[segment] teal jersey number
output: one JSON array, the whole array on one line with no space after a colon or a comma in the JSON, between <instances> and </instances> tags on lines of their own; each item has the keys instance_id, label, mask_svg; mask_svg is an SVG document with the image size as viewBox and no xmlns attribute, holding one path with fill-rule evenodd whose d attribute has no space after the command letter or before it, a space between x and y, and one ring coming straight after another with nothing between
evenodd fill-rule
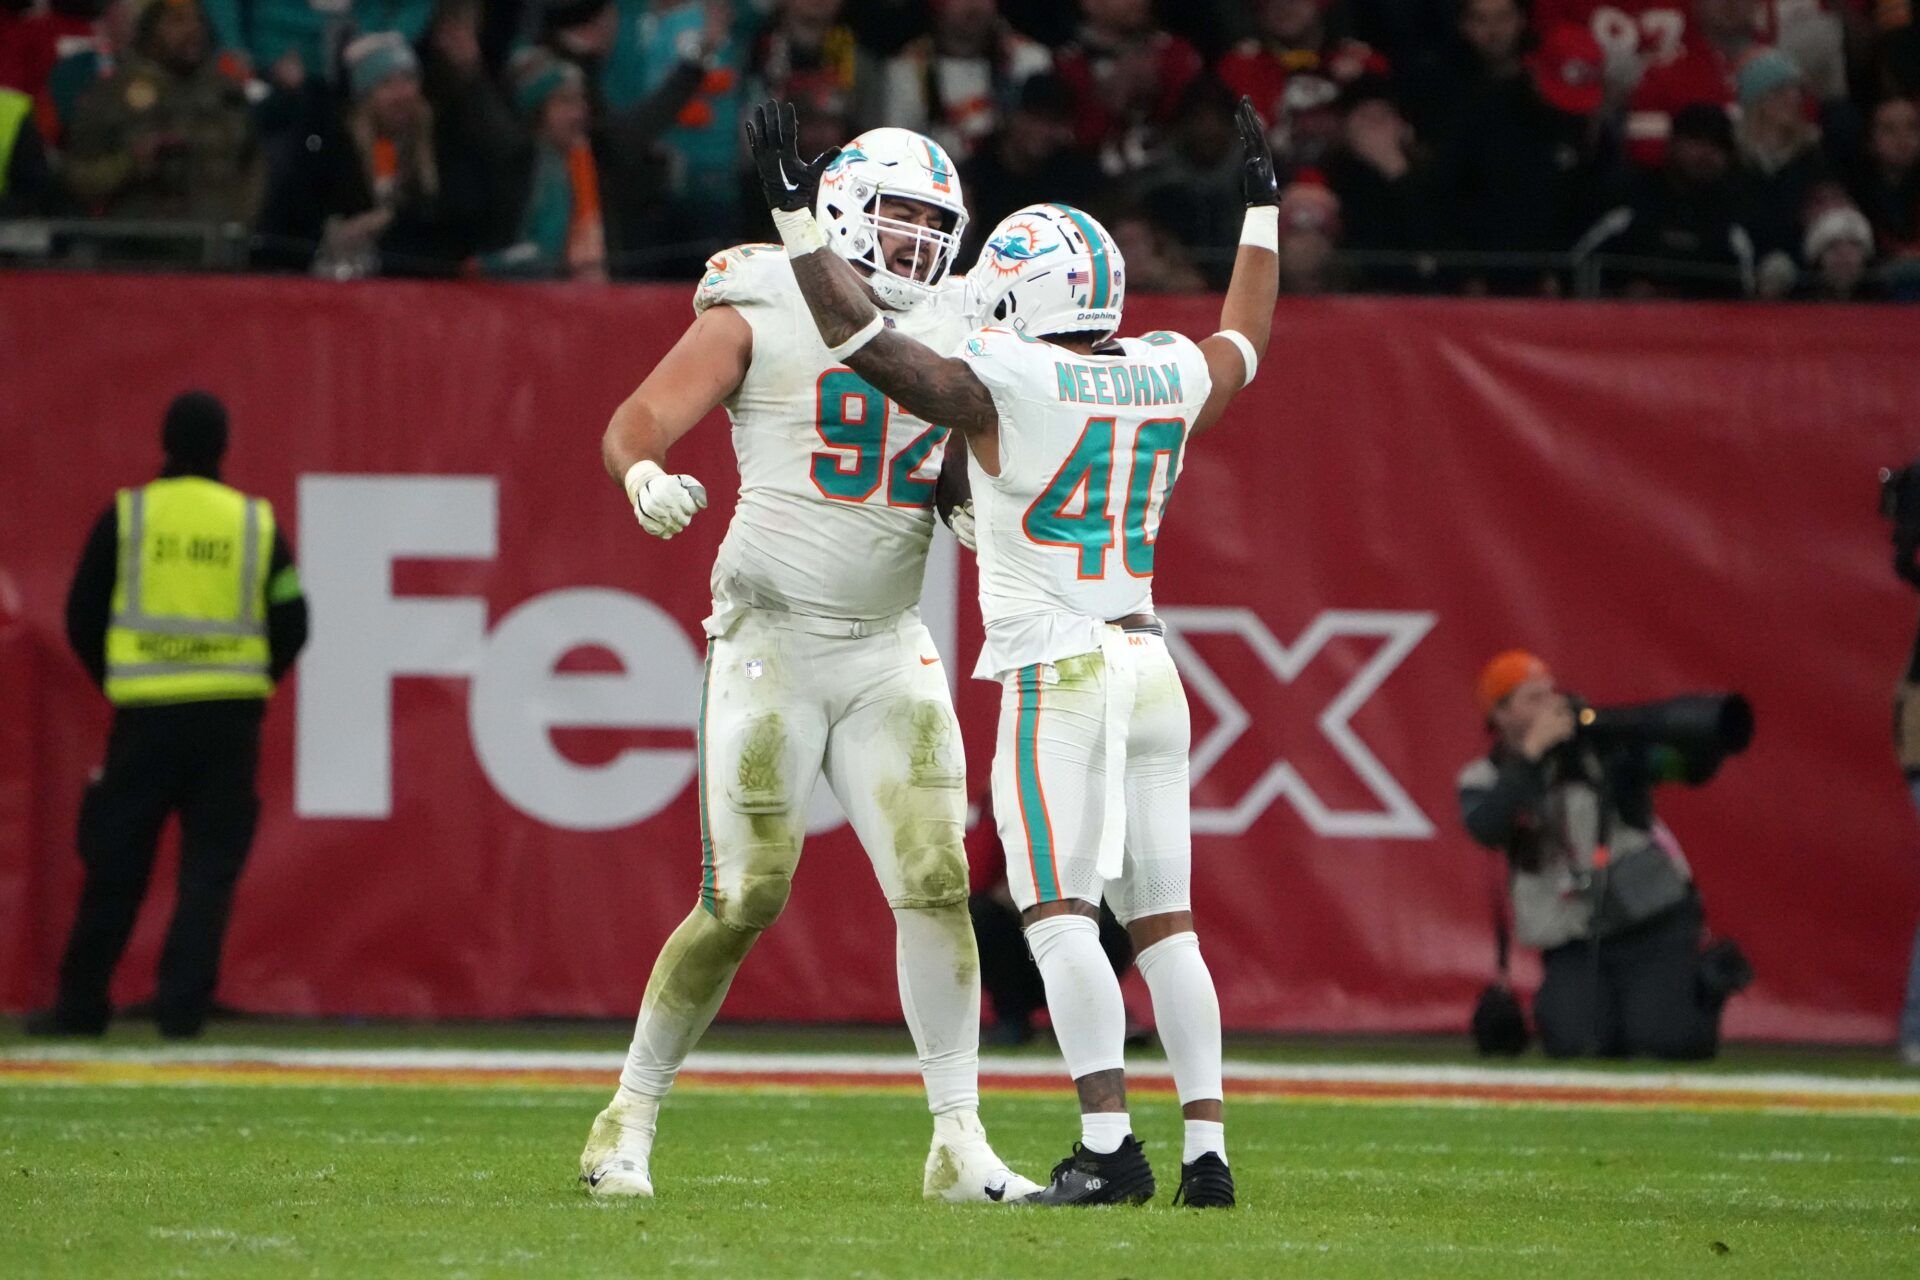
<instances>
[{"instance_id":1,"label":"teal jersey number","mask_svg":"<svg viewBox=\"0 0 1920 1280\"><path fill-rule=\"evenodd\" d=\"M1130 576L1152 577L1160 515L1176 481L1186 424L1180 419L1159 419L1142 423L1136 434L1126 505L1123 514L1123 542L1125 566ZM1156 508L1154 481L1164 457L1167 477L1159 490Z\"/></svg>"},{"instance_id":2,"label":"teal jersey number","mask_svg":"<svg viewBox=\"0 0 1920 1280\"><path fill-rule=\"evenodd\" d=\"M936 484L935 480L918 478L915 474L936 447L948 438L950 428L931 426L893 457L890 466L887 503L892 506L925 508L933 505Z\"/></svg>"},{"instance_id":3,"label":"teal jersey number","mask_svg":"<svg viewBox=\"0 0 1920 1280\"><path fill-rule=\"evenodd\" d=\"M842 501L861 502L873 494L880 484L888 409L887 398L850 370L833 368L819 377L815 429L829 449L814 452L811 471L814 484L826 497ZM854 452L851 460L844 456L847 451Z\"/></svg>"},{"instance_id":4,"label":"teal jersey number","mask_svg":"<svg viewBox=\"0 0 1920 1280\"><path fill-rule=\"evenodd\" d=\"M1030 506L1023 519L1023 529L1031 540L1039 544L1078 548L1078 578L1087 579L1104 578L1107 553L1115 539L1108 508L1115 418L1089 418L1076 445L1054 477ZM1079 497L1078 511L1069 511Z\"/></svg>"},{"instance_id":5,"label":"teal jersey number","mask_svg":"<svg viewBox=\"0 0 1920 1280\"><path fill-rule=\"evenodd\" d=\"M1055 475L1030 506L1023 520L1024 533L1035 543L1073 548L1078 552L1077 576L1082 579L1105 578L1107 553L1117 539L1109 501L1116 461L1113 448L1115 418L1089 418L1078 442ZM1136 577L1152 576L1160 518L1177 476L1186 427L1182 419L1157 419L1140 424L1129 456L1127 489L1118 532L1128 573ZM1166 482L1156 490L1154 481L1165 458Z\"/></svg>"},{"instance_id":6,"label":"teal jersey number","mask_svg":"<svg viewBox=\"0 0 1920 1280\"><path fill-rule=\"evenodd\" d=\"M849 369L829 369L818 381L815 428L826 448L814 451L810 476L821 493L830 499L856 503L866 501L879 489L883 470L887 472L887 502L890 506L924 508L933 505L935 482L914 474L949 435L949 428L933 426L922 432L889 460L884 456L890 409L888 398Z\"/></svg>"}]
</instances>

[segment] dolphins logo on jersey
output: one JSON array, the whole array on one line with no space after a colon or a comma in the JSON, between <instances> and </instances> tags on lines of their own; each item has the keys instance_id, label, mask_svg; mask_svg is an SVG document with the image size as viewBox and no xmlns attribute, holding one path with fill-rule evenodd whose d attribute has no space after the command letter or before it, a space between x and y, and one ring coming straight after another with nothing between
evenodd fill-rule
<instances>
[{"instance_id":1,"label":"dolphins logo on jersey","mask_svg":"<svg viewBox=\"0 0 1920 1280\"><path fill-rule=\"evenodd\" d=\"M1037 249L1033 246L1039 229L1027 223L1019 223L1011 226L1001 235L990 240L985 249L992 256L987 260L998 275L1016 274L1024 264L1053 251L1060 246L1056 244Z\"/></svg>"}]
</instances>

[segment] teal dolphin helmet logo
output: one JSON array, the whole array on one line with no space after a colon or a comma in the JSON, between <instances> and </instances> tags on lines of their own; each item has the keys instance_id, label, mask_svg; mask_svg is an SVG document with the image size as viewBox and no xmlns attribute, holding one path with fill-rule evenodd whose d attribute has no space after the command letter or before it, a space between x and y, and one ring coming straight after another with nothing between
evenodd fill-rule
<instances>
[{"instance_id":1,"label":"teal dolphin helmet logo","mask_svg":"<svg viewBox=\"0 0 1920 1280\"><path fill-rule=\"evenodd\" d=\"M1031 236L1025 230L1015 230L991 240L986 247L998 258L1017 263L1031 261L1054 251L1060 245L1054 244L1038 249L1033 246Z\"/></svg>"},{"instance_id":2,"label":"teal dolphin helmet logo","mask_svg":"<svg viewBox=\"0 0 1920 1280\"><path fill-rule=\"evenodd\" d=\"M834 173L855 160L864 161L872 158L855 143L841 150L829 164L824 172L830 174Z\"/></svg>"}]
</instances>

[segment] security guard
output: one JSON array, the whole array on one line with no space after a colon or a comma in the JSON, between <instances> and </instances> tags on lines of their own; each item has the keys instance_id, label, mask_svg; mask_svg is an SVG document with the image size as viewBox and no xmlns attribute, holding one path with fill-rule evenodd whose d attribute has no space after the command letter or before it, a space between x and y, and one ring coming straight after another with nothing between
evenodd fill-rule
<instances>
[{"instance_id":1,"label":"security guard","mask_svg":"<svg viewBox=\"0 0 1920 1280\"><path fill-rule=\"evenodd\" d=\"M178 900L159 965L155 1013L162 1034L181 1038L199 1034L213 996L233 892L255 831L259 803L255 788L260 729L266 701L306 640L307 612L290 551L268 503L219 483L228 417L220 400L190 391L169 406L161 438L167 459L159 480L122 492L94 526L66 603L69 644L116 709L104 767L83 798L78 827L78 851L86 869L82 897L61 966L58 1003L27 1024L37 1034L99 1035L109 1018L108 988L146 890L162 827L169 814L179 814L181 836Z\"/></svg>"}]
</instances>

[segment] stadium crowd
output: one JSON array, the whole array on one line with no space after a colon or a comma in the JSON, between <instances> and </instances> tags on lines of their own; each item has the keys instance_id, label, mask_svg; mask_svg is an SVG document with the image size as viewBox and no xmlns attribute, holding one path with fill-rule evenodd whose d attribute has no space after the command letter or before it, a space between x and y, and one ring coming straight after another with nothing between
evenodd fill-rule
<instances>
[{"instance_id":1,"label":"stadium crowd","mask_svg":"<svg viewBox=\"0 0 1920 1280\"><path fill-rule=\"evenodd\" d=\"M746 177L740 123L744 106L772 95L797 102L807 145L821 150L882 122L928 132L954 157L972 212L973 242L1010 210L1040 198L1085 204L1115 228L1138 291L1179 291L1223 284L1239 225L1232 106L1250 95L1291 172L1282 214L1283 289L1296 293L1350 291L1792 297L1851 300L1920 297L1920 41L1911 0L1272 0L331 0L0 0L0 219L99 219L94 260L197 261L198 243L132 233L177 223L241 228L249 265L335 277L688 278L715 247L767 234ZM0 221L0 256L60 256L48 240L27 251Z\"/></svg>"}]
</instances>

